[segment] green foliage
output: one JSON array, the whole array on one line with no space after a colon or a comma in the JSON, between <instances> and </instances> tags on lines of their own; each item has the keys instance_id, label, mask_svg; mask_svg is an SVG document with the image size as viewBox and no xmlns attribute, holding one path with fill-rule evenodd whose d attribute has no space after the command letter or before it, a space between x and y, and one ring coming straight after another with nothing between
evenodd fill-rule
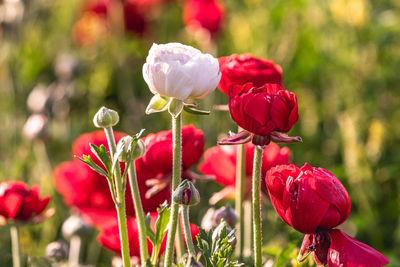
<instances>
[{"instance_id":1,"label":"green foliage","mask_svg":"<svg viewBox=\"0 0 400 267\"><path fill-rule=\"evenodd\" d=\"M242 266L242 264L237 261L229 260L234 250L231 243L235 242L235 230L228 231L226 225L222 230L217 238L213 237L213 231L206 232L203 228L199 228L200 235L196 236L197 241L197 245L202 253L202 255L198 258L202 257L206 264L206 267L231 267Z\"/></svg>"}]
</instances>

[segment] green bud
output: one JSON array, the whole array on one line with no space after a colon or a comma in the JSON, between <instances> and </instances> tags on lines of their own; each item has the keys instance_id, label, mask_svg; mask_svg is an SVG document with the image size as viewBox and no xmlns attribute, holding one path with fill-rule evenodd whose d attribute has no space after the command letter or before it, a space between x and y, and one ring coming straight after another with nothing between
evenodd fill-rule
<instances>
[{"instance_id":1,"label":"green bud","mask_svg":"<svg viewBox=\"0 0 400 267\"><path fill-rule=\"evenodd\" d=\"M96 127L100 128L104 128L111 127L115 125L119 122L119 116L117 112L115 110L109 109L103 106L99 110L95 115L93 119L93 122Z\"/></svg>"},{"instance_id":2,"label":"green bud","mask_svg":"<svg viewBox=\"0 0 400 267\"><path fill-rule=\"evenodd\" d=\"M143 141L139 139L135 139L131 136L125 136L118 142L117 149L117 153L120 153L118 159L118 160L122 162L126 162L129 154L130 156L131 154L131 160L135 160L143 156L145 152L145 145ZM134 143L135 140L137 141Z\"/></svg>"},{"instance_id":3,"label":"green bud","mask_svg":"<svg viewBox=\"0 0 400 267\"><path fill-rule=\"evenodd\" d=\"M188 180L183 180L178 186L174 192L173 195L173 201L178 204L183 205L189 205L189 206L198 204L200 201L200 195L198 191L193 184L193 183Z\"/></svg>"}]
</instances>

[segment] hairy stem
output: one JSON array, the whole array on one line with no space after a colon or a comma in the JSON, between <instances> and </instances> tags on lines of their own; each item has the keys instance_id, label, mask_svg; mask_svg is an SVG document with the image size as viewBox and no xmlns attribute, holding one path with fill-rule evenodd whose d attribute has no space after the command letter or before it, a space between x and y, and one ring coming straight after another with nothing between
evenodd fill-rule
<instances>
[{"instance_id":1,"label":"hairy stem","mask_svg":"<svg viewBox=\"0 0 400 267\"><path fill-rule=\"evenodd\" d=\"M136 214L136 217L139 235L140 252L141 258L141 265L146 267L146 261L149 259L147 243L147 239L145 221L145 216L142 205L138 186L136 174L135 163L136 162L132 161L129 166L128 173L131 191Z\"/></svg>"},{"instance_id":2,"label":"hairy stem","mask_svg":"<svg viewBox=\"0 0 400 267\"><path fill-rule=\"evenodd\" d=\"M262 227L261 222L261 216L260 193L260 184L261 166L263 149L256 145L255 149L253 169L252 186L252 198L253 220L253 227L254 257L255 261L254 266L257 267L262 267L262 235L261 231Z\"/></svg>"},{"instance_id":3,"label":"hairy stem","mask_svg":"<svg viewBox=\"0 0 400 267\"><path fill-rule=\"evenodd\" d=\"M243 257L244 243L244 212L243 205L244 199L244 195L245 163L245 148L243 144L237 146L236 165L236 177L235 200L235 209L238 215L239 219L237 227L238 229L238 244L237 248L238 254L240 261Z\"/></svg>"},{"instance_id":4,"label":"hairy stem","mask_svg":"<svg viewBox=\"0 0 400 267\"><path fill-rule=\"evenodd\" d=\"M173 159L172 182L171 199L174 191L179 184L181 179L181 166L182 148L181 133L182 115L180 114L174 118L172 115L173 151ZM174 241L176 234L176 229L178 218L179 205L171 202L171 209L169 225L168 232L166 252L165 256L164 267L168 267L172 266L173 253L174 245Z\"/></svg>"},{"instance_id":5,"label":"hairy stem","mask_svg":"<svg viewBox=\"0 0 400 267\"><path fill-rule=\"evenodd\" d=\"M189 206L185 205L181 205L182 210L182 214L184 229L184 233L186 242L188 249L189 255L193 256L194 257L195 256L195 252L194 245L192 241L192 238L190 229L189 210Z\"/></svg>"}]
</instances>

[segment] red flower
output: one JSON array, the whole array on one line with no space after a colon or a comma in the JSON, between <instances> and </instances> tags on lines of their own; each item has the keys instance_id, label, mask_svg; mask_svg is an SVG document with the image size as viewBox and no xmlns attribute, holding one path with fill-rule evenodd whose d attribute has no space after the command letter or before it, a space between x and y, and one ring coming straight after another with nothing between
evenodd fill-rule
<instances>
[{"instance_id":1,"label":"red flower","mask_svg":"<svg viewBox=\"0 0 400 267\"><path fill-rule=\"evenodd\" d=\"M61 163L54 171L55 183L56 189L64 198L66 204L77 208L88 222L100 227L102 227L116 215L115 205L112 200L108 184L105 178L88 167L77 159L73 159L73 161ZM144 212L156 211L159 205L170 198L170 190L169 185L172 169L172 136L171 131L163 131L156 134L150 134L143 139L146 146L146 152L144 156L136 161L137 178ZM191 126L182 127L183 159L183 171L185 171L199 160L203 152L204 146L204 140L202 132ZM102 144L108 148L107 140L103 131L97 131L90 133L81 135L73 144L72 154L81 157L84 155L90 155L95 162L101 166L100 163L90 150L89 143L92 143L98 146ZM134 209L129 186L128 184L126 195L126 211L128 216L134 216ZM126 134L114 132L116 143ZM190 174L185 172L186 177L190 179Z\"/></svg>"},{"instance_id":2,"label":"red flower","mask_svg":"<svg viewBox=\"0 0 400 267\"><path fill-rule=\"evenodd\" d=\"M218 1L214 0L187 0L184 6L183 15L183 20L185 25L191 27L198 28L202 28L208 30L211 34L215 34L220 30L223 16L224 14L224 9L222 5Z\"/></svg>"},{"instance_id":3,"label":"red flower","mask_svg":"<svg viewBox=\"0 0 400 267\"><path fill-rule=\"evenodd\" d=\"M40 191L38 186L33 186L30 190L24 182L16 181L10 182L2 182L0 185L0 216L8 220L14 220L20 222L26 222L30 221L37 222L38 217L46 208L50 200L50 196L46 196L40 199Z\"/></svg>"},{"instance_id":4,"label":"red flower","mask_svg":"<svg viewBox=\"0 0 400 267\"><path fill-rule=\"evenodd\" d=\"M249 53L240 55L234 54L233 55L219 58L220 69L222 76L218 88L227 95L230 84L236 84L243 85L250 82L254 84L255 87L260 87L268 83L282 84L282 70L280 66L271 61L255 57Z\"/></svg>"},{"instance_id":5,"label":"red flower","mask_svg":"<svg viewBox=\"0 0 400 267\"><path fill-rule=\"evenodd\" d=\"M309 234L305 235L299 255L300 261L304 259L309 253L314 252L314 259L318 265L324 265L328 264L329 267L376 267L383 266L389 263L388 259L379 252L365 244L349 236L342 231L337 229L321 232L314 234Z\"/></svg>"},{"instance_id":6,"label":"red flower","mask_svg":"<svg viewBox=\"0 0 400 267\"><path fill-rule=\"evenodd\" d=\"M296 95L286 90L283 90L281 86L277 84L266 84L261 87L255 87L251 82L244 85L232 85L229 90L229 106L231 117L239 126L256 135L263 136L269 136L273 131L288 132L297 121L298 119L298 109Z\"/></svg>"},{"instance_id":7,"label":"red flower","mask_svg":"<svg viewBox=\"0 0 400 267\"><path fill-rule=\"evenodd\" d=\"M112 251L117 254L121 255L121 246L118 223L115 217L112 223L107 226L108 227L103 228L97 238L100 244L105 248ZM139 235L137 225L136 218L131 218L127 220L127 221L130 256L140 257L139 239ZM199 232L196 226L192 224L191 227L191 232L193 240L195 240L195 237ZM151 213L150 216L151 218L150 223L153 229L157 218L157 213ZM166 234L160 249L160 255L165 251L166 243ZM152 251L152 244L148 239L148 251L150 255Z\"/></svg>"},{"instance_id":8,"label":"red flower","mask_svg":"<svg viewBox=\"0 0 400 267\"><path fill-rule=\"evenodd\" d=\"M306 163L300 170L294 165L281 165L268 170L265 180L271 201L280 218L295 229L303 233L314 233L318 230L323 229L330 229L340 224L346 220L349 215L351 207L350 199L346 190L337 178L329 172L321 168L314 168Z\"/></svg>"},{"instance_id":9,"label":"red flower","mask_svg":"<svg viewBox=\"0 0 400 267\"><path fill-rule=\"evenodd\" d=\"M229 189L223 189L225 193L229 195L233 194L236 183L236 156L237 146L215 146L205 151L204 160L199 166L199 170L204 174L214 176L216 182L222 185L231 188ZM289 164L290 155L291 153L289 148L283 147L281 150L278 145L272 142L263 150L262 167L262 175L264 176L269 169L277 165L285 164ZM245 145L246 160L245 165L246 181L250 182L253 168L254 145L249 143ZM250 184L245 190L248 194L250 190ZM265 185L261 187L266 194L267 191Z\"/></svg>"}]
</instances>

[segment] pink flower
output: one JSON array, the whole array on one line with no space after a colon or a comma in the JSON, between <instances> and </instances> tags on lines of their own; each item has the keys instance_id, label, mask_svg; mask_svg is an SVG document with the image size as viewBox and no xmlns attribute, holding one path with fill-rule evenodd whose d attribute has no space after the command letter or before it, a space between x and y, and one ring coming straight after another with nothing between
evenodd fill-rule
<instances>
[{"instance_id":1,"label":"pink flower","mask_svg":"<svg viewBox=\"0 0 400 267\"><path fill-rule=\"evenodd\" d=\"M38 186L33 186L30 190L24 182L18 181L7 181L0 184L0 216L8 220L14 220L18 222L26 223L30 221L34 222L38 222L39 217L46 208L50 200L50 196L46 196L40 199L40 191Z\"/></svg>"}]
</instances>

